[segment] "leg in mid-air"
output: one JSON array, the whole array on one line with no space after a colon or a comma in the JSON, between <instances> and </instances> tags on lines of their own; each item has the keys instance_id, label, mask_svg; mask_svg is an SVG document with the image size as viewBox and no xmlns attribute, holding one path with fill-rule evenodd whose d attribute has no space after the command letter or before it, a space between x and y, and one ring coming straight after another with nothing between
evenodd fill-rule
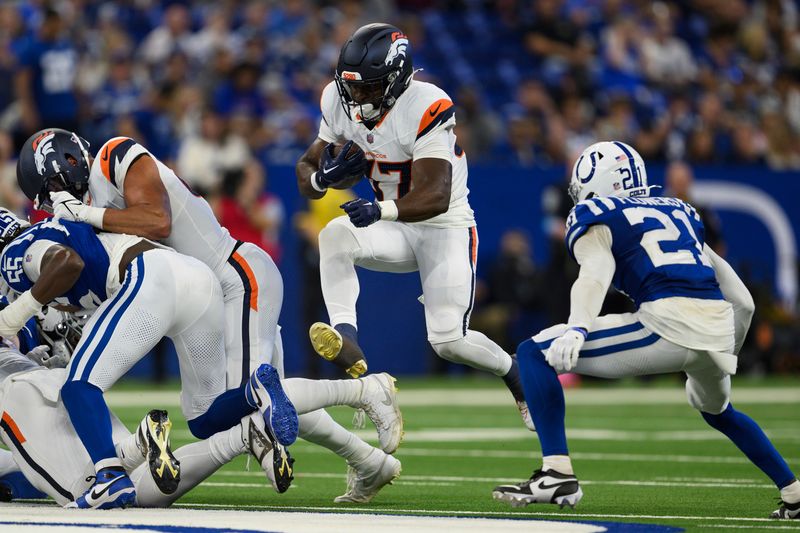
<instances>
[{"instance_id":1,"label":"leg in mid-air","mask_svg":"<svg viewBox=\"0 0 800 533\"><path fill-rule=\"evenodd\" d=\"M345 216L330 222L320 234L320 263L323 292L332 326L320 323L314 324L310 331L312 345L319 354L335 363L355 378L367 371L366 358L358 345L355 307L359 291L355 265L375 271L401 273L419 271L422 283L428 339L440 357L501 376L509 388L528 428L534 430L525 402L516 361L482 333L467 329L473 302L478 241L476 228L439 228L416 226L379 221L365 228L355 228Z\"/></svg>"}]
</instances>

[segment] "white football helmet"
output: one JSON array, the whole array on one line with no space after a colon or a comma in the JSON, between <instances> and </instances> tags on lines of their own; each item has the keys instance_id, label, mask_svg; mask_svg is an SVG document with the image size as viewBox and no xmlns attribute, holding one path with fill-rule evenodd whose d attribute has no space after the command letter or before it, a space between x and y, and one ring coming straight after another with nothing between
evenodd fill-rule
<instances>
[{"instance_id":1,"label":"white football helmet","mask_svg":"<svg viewBox=\"0 0 800 533\"><path fill-rule=\"evenodd\" d=\"M647 176L643 159L637 151L627 144L617 141L602 141L594 144L585 149L575 163L570 180L569 193L574 202L577 203L591 197L599 197L620 196L625 197L648 196L652 187L648 186Z\"/></svg>"}]
</instances>

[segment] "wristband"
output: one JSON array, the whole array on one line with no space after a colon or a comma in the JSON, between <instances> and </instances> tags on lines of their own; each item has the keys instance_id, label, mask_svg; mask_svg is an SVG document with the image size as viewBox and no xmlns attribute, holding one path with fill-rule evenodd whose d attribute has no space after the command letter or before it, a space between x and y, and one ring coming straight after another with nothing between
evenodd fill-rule
<instances>
[{"instance_id":1,"label":"wristband","mask_svg":"<svg viewBox=\"0 0 800 533\"><path fill-rule=\"evenodd\" d=\"M102 230L103 226L104 214L106 210L105 208L87 206L85 209L85 221L94 227Z\"/></svg>"},{"instance_id":2,"label":"wristband","mask_svg":"<svg viewBox=\"0 0 800 533\"><path fill-rule=\"evenodd\" d=\"M318 172L314 172L310 177L310 182L312 186L316 191L321 192L326 192L327 188L320 185L319 186L318 179Z\"/></svg>"},{"instance_id":3,"label":"wristband","mask_svg":"<svg viewBox=\"0 0 800 533\"><path fill-rule=\"evenodd\" d=\"M26 322L40 311L43 306L32 294L30 290L28 290L19 295L16 299L3 309L0 324L2 328L14 329L14 333L18 332L24 326Z\"/></svg>"},{"instance_id":4,"label":"wristband","mask_svg":"<svg viewBox=\"0 0 800 533\"><path fill-rule=\"evenodd\" d=\"M578 332L583 336L584 340L588 337L588 331L585 327L575 326L568 329L576 331Z\"/></svg>"},{"instance_id":5,"label":"wristband","mask_svg":"<svg viewBox=\"0 0 800 533\"><path fill-rule=\"evenodd\" d=\"M381 211L381 220L394 221L398 220L398 210L396 202L393 200L389 200L387 201L381 201L377 202L379 207Z\"/></svg>"}]
</instances>

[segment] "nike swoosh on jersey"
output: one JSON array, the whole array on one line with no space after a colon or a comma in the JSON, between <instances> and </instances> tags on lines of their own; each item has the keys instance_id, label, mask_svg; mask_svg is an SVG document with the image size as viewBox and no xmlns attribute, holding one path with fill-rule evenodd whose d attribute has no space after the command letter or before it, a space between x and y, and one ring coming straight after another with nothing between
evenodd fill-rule
<instances>
[{"instance_id":1,"label":"nike swoosh on jersey","mask_svg":"<svg viewBox=\"0 0 800 533\"><path fill-rule=\"evenodd\" d=\"M435 117L439 110L441 106L441 104L438 104L435 109L429 111L429 113L431 117Z\"/></svg>"},{"instance_id":2,"label":"nike swoosh on jersey","mask_svg":"<svg viewBox=\"0 0 800 533\"><path fill-rule=\"evenodd\" d=\"M106 145L102 156L102 160L107 161L108 161L109 155L109 147L110 146Z\"/></svg>"}]
</instances>

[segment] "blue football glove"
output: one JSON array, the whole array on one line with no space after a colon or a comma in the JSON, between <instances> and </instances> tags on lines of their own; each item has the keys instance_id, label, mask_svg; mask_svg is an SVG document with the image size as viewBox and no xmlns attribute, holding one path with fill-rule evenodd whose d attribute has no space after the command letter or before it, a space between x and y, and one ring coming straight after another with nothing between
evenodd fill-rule
<instances>
[{"instance_id":1,"label":"blue football glove","mask_svg":"<svg viewBox=\"0 0 800 533\"><path fill-rule=\"evenodd\" d=\"M352 224L357 227L365 227L370 225L381 219L381 209L378 203L359 198L343 204L340 206L349 216Z\"/></svg>"},{"instance_id":2,"label":"blue football glove","mask_svg":"<svg viewBox=\"0 0 800 533\"><path fill-rule=\"evenodd\" d=\"M332 155L335 144L331 143L326 146L321 155L319 171L316 174L317 183L322 187L327 188L334 184L356 176L361 176L365 173L366 167L366 162L363 150L358 150L348 158L347 155L353 145L353 141L348 141L342 148L337 156Z\"/></svg>"}]
</instances>

